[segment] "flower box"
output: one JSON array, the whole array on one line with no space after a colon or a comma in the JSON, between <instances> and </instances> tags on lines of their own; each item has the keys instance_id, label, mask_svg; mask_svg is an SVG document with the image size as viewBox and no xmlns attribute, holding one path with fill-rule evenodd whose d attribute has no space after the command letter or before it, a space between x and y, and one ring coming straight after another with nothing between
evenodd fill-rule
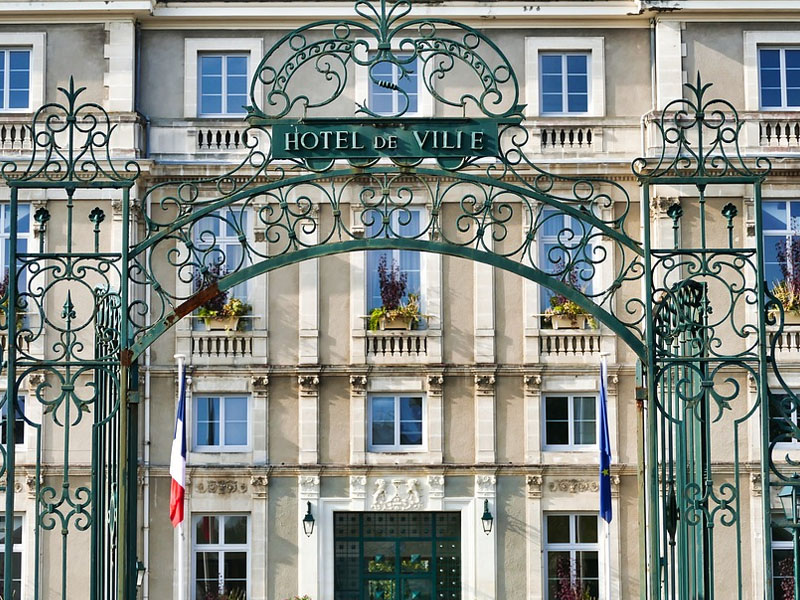
<instances>
[{"instance_id":1,"label":"flower box","mask_svg":"<svg viewBox=\"0 0 800 600\"><path fill-rule=\"evenodd\" d=\"M553 330L564 329L584 329L586 326L587 316L583 314L574 315L556 314L549 315L550 317Z\"/></svg>"},{"instance_id":2,"label":"flower box","mask_svg":"<svg viewBox=\"0 0 800 600\"><path fill-rule=\"evenodd\" d=\"M207 331L223 330L228 331L237 331L240 318L241 317L235 316L233 317L205 317L204 321Z\"/></svg>"},{"instance_id":3,"label":"flower box","mask_svg":"<svg viewBox=\"0 0 800 600\"><path fill-rule=\"evenodd\" d=\"M381 317L380 322L380 330L411 330L412 326L414 322L414 318L410 316L396 316L392 317Z\"/></svg>"}]
</instances>

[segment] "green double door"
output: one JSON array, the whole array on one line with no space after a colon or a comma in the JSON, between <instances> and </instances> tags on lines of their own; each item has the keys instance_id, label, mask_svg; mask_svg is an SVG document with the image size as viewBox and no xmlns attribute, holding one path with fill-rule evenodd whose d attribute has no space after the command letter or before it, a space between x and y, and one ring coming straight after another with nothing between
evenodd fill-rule
<instances>
[{"instance_id":1,"label":"green double door","mask_svg":"<svg viewBox=\"0 0 800 600\"><path fill-rule=\"evenodd\" d=\"M335 600L461 600L461 521L459 512L339 512L334 514Z\"/></svg>"}]
</instances>

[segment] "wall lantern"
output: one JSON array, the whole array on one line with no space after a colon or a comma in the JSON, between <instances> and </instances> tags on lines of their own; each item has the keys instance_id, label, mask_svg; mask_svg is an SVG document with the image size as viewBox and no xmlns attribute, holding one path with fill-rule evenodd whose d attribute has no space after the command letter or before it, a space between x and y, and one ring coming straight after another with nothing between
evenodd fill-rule
<instances>
[{"instance_id":1,"label":"wall lantern","mask_svg":"<svg viewBox=\"0 0 800 600\"><path fill-rule=\"evenodd\" d=\"M491 533L493 525L493 516L489 509L488 499L484 499L484 511L481 519L484 533L487 535Z\"/></svg>"},{"instance_id":2,"label":"wall lantern","mask_svg":"<svg viewBox=\"0 0 800 600\"><path fill-rule=\"evenodd\" d=\"M141 561L136 561L136 587L139 588L143 585L144 577L146 570L144 563Z\"/></svg>"},{"instance_id":3,"label":"wall lantern","mask_svg":"<svg viewBox=\"0 0 800 600\"><path fill-rule=\"evenodd\" d=\"M311 503L310 500L307 504L307 512L302 520L303 529L306 536L309 537L312 535L314 529L315 521L314 517L311 511Z\"/></svg>"},{"instance_id":4,"label":"wall lantern","mask_svg":"<svg viewBox=\"0 0 800 600\"><path fill-rule=\"evenodd\" d=\"M781 503L784 514L787 520L796 524L800 515L800 485L784 485L778 493L778 497Z\"/></svg>"}]
</instances>

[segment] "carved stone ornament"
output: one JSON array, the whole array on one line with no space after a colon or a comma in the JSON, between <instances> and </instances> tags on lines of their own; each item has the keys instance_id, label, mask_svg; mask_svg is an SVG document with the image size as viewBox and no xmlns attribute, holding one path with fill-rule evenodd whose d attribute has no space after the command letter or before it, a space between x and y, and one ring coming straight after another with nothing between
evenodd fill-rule
<instances>
[{"instance_id":1,"label":"carved stone ornament","mask_svg":"<svg viewBox=\"0 0 800 600\"><path fill-rule=\"evenodd\" d=\"M433 374L427 376L427 384L429 393L440 394L442 393L444 379L441 374Z\"/></svg>"},{"instance_id":2,"label":"carved stone ornament","mask_svg":"<svg viewBox=\"0 0 800 600\"><path fill-rule=\"evenodd\" d=\"M15 493L19 493L23 491L23 486L21 482L15 480L13 488ZM3 490L7 489L7 478L4 474L0 480L0 486Z\"/></svg>"},{"instance_id":3,"label":"carved stone ornament","mask_svg":"<svg viewBox=\"0 0 800 600\"><path fill-rule=\"evenodd\" d=\"M542 378L540 374L534 374L530 375L524 375L524 382L527 392L536 392L540 391L542 382Z\"/></svg>"},{"instance_id":4,"label":"carved stone ornament","mask_svg":"<svg viewBox=\"0 0 800 600\"><path fill-rule=\"evenodd\" d=\"M496 477L493 475L475 475L476 496L481 497L494 497L496 492Z\"/></svg>"},{"instance_id":5,"label":"carved stone ornament","mask_svg":"<svg viewBox=\"0 0 800 600\"><path fill-rule=\"evenodd\" d=\"M315 475L304 475L299 477L298 484L299 482L299 493L301 498L306 498L310 499L319 497L320 487L320 478Z\"/></svg>"},{"instance_id":6,"label":"carved stone ornament","mask_svg":"<svg viewBox=\"0 0 800 600\"><path fill-rule=\"evenodd\" d=\"M476 374L475 377L475 385L479 393L489 394L494 393L495 378L494 374Z\"/></svg>"},{"instance_id":7,"label":"carved stone ornament","mask_svg":"<svg viewBox=\"0 0 800 600\"><path fill-rule=\"evenodd\" d=\"M552 481L549 484L550 491L554 491L567 492L573 494L587 492L599 492L599 485L598 481L594 480L564 479Z\"/></svg>"},{"instance_id":8,"label":"carved stone ornament","mask_svg":"<svg viewBox=\"0 0 800 600\"><path fill-rule=\"evenodd\" d=\"M381 478L375 481L372 494L372 510L421 510L425 508L425 504L422 499L420 479L415 478L386 480Z\"/></svg>"},{"instance_id":9,"label":"carved stone ornament","mask_svg":"<svg viewBox=\"0 0 800 600\"><path fill-rule=\"evenodd\" d=\"M350 377L350 384L353 392L360 393L365 393L367 384L367 377L364 375L354 375Z\"/></svg>"},{"instance_id":10,"label":"carved stone ornament","mask_svg":"<svg viewBox=\"0 0 800 600\"><path fill-rule=\"evenodd\" d=\"M754 472L750 474L751 488L751 494L754 496L762 496L762 478L761 473Z\"/></svg>"},{"instance_id":11,"label":"carved stone ornament","mask_svg":"<svg viewBox=\"0 0 800 600\"><path fill-rule=\"evenodd\" d=\"M266 375L262 375L258 376L251 376L251 386L254 391L264 391L268 388L269 382L269 377Z\"/></svg>"},{"instance_id":12,"label":"carved stone ornament","mask_svg":"<svg viewBox=\"0 0 800 600\"><path fill-rule=\"evenodd\" d=\"M33 372L28 375L28 386L29 390L35 390L37 387L45 382L45 374L42 372Z\"/></svg>"},{"instance_id":13,"label":"carved stone ornament","mask_svg":"<svg viewBox=\"0 0 800 600\"><path fill-rule=\"evenodd\" d=\"M350 499L364 499L366 496L366 490L367 478L363 475L358 475L356 476L350 476L349 480L350 490Z\"/></svg>"},{"instance_id":14,"label":"carved stone ornament","mask_svg":"<svg viewBox=\"0 0 800 600\"><path fill-rule=\"evenodd\" d=\"M681 203L677 197L669 197L657 196L651 199L651 212L654 217L667 217L667 211L671 206Z\"/></svg>"},{"instance_id":15,"label":"carved stone ornament","mask_svg":"<svg viewBox=\"0 0 800 600\"><path fill-rule=\"evenodd\" d=\"M534 474L532 475L528 475L526 479L528 494L530 498L542 498L542 490L543 476L540 474Z\"/></svg>"},{"instance_id":16,"label":"carved stone ornament","mask_svg":"<svg viewBox=\"0 0 800 600\"><path fill-rule=\"evenodd\" d=\"M298 384L300 388L300 393L312 394L316 394L318 391L319 381L319 377L316 375L298 375Z\"/></svg>"},{"instance_id":17,"label":"carved stone ornament","mask_svg":"<svg viewBox=\"0 0 800 600\"><path fill-rule=\"evenodd\" d=\"M429 475L427 479L428 480L429 494L429 498L444 498L444 491L445 479L443 475Z\"/></svg>"},{"instance_id":18,"label":"carved stone ornament","mask_svg":"<svg viewBox=\"0 0 800 600\"><path fill-rule=\"evenodd\" d=\"M201 480L196 483L195 490L199 493L204 493L224 495L247 492L248 488L247 484L233 479L227 480Z\"/></svg>"}]
</instances>

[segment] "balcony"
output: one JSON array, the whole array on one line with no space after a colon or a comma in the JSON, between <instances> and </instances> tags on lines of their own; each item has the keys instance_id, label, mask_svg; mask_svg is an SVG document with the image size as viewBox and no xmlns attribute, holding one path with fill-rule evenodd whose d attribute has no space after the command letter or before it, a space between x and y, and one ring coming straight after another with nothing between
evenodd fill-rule
<instances>
[{"instance_id":1,"label":"balcony","mask_svg":"<svg viewBox=\"0 0 800 600\"><path fill-rule=\"evenodd\" d=\"M768 332L768 337L770 342L775 341L776 360L783 362L800 362L800 324L785 324L783 329L779 335L777 331L772 331Z\"/></svg>"},{"instance_id":2,"label":"balcony","mask_svg":"<svg viewBox=\"0 0 800 600\"><path fill-rule=\"evenodd\" d=\"M157 120L152 123L150 134L150 153L155 159L166 160L195 160L204 158L208 160L236 162L244 158L249 153L250 145L255 144L266 150L266 136L261 140L261 135L253 130L247 130L248 125L239 119L182 119L180 120Z\"/></svg>"},{"instance_id":3,"label":"balcony","mask_svg":"<svg viewBox=\"0 0 800 600\"><path fill-rule=\"evenodd\" d=\"M267 360L267 332L262 330L244 331L235 331L195 329L178 330L176 336L177 353L186 355L191 357L191 364L197 366L244 366L265 364Z\"/></svg>"},{"instance_id":4,"label":"balcony","mask_svg":"<svg viewBox=\"0 0 800 600\"><path fill-rule=\"evenodd\" d=\"M600 332L596 330L569 329L565 330L553 330L541 329L539 336L539 354L543 358L600 357Z\"/></svg>"}]
</instances>

